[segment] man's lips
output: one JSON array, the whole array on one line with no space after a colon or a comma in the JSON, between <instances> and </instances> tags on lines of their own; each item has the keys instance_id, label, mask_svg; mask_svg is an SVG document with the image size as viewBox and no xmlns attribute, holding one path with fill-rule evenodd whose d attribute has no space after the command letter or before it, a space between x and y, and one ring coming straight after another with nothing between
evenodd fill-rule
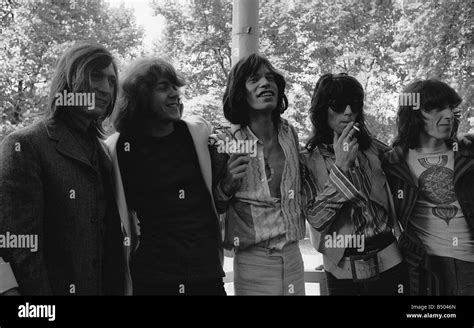
<instances>
[{"instance_id":1,"label":"man's lips","mask_svg":"<svg viewBox=\"0 0 474 328\"><path fill-rule=\"evenodd\" d=\"M270 97L275 95L275 91L274 93L272 90L267 90L263 91L258 94L257 93L257 97Z\"/></svg>"}]
</instances>

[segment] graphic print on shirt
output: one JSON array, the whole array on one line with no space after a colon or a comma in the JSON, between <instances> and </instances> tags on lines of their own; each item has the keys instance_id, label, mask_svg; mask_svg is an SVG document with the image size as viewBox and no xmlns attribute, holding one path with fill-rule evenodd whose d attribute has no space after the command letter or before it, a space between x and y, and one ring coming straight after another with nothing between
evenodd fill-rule
<instances>
[{"instance_id":1,"label":"graphic print on shirt","mask_svg":"<svg viewBox=\"0 0 474 328\"><path fill-rule=\"evenodd\" d=\"M456 201L456 196L454 190L453 177L454 179L454 171L444 166L448 163L448 155L443 155L438 157L438 163L431 163L425 158L418 159L419 163L426 169L419 177L418 183L420 187L422 197L434 204L439 205L432 209L433 215L441 219L449 226L449 221L456 216L458 210L456 206L450 204Z\"/></svg>"}]
</instances>

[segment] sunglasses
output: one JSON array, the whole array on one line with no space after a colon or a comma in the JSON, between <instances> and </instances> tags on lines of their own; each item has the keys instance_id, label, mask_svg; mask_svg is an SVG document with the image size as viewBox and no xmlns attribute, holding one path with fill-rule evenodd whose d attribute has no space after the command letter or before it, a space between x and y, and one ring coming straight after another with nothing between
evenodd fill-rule
<instances>
[{"instance_id":1,"label":"sunglasses","mask_svg":"<svg viewBox=\"0 0 474 328\"><path fill-rule=\"evenodd\" d=\"M330 101L329 102L329 108L331 108L334 112L339 113L344 113L348 104L350 107L352 112L354 113L358 113L362 112L363 107L363 103L362 101L344 102L337 102L333 100L332 100Z\"/></svg>"}]
</instances>

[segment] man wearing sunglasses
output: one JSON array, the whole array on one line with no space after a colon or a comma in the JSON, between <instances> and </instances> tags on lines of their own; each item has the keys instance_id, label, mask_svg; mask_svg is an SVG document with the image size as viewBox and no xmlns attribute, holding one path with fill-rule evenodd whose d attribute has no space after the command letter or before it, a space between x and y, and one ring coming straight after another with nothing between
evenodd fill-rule
<instances>
[{"instance_id":1,"label":"man wearing sunglasses","mask_svg":"<svg viewBox=\"0 0 474 328\"><path fill-rule=\"evenodd\" d=\"M362 87L356 79L345 74L325 74L318 81L313 95L311 107L311 120L313 124L314 133L301 157L303 164L301 168L303 180L302 186L305 217L312 227L311 236L313 245L323 256L323 261L328 281L329 295L397 295L405 292L406 272L393 230L398 230L398 226L390 206L390 196L379 157L390 148L371 137L364 123L363 108L364 92Z\"/></svg>"}]
</instances>

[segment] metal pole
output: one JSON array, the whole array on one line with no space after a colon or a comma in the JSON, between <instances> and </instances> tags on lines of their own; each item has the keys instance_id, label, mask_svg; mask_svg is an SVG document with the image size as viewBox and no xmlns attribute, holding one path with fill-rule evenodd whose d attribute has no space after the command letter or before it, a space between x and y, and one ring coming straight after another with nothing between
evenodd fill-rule
<instances>
[{"instance_id":1,"label":"metal pole","mask_svg":"<svg viewBox=\"0 0 474 328\"><path fill-rule=\"evenodd\" d=\"M251 54L258 52L258 41L259 33L258 28L259 6L259 0L233 0L233 18L232 41L232 66L241 58Z\"/></svg>"}]
</instances>

